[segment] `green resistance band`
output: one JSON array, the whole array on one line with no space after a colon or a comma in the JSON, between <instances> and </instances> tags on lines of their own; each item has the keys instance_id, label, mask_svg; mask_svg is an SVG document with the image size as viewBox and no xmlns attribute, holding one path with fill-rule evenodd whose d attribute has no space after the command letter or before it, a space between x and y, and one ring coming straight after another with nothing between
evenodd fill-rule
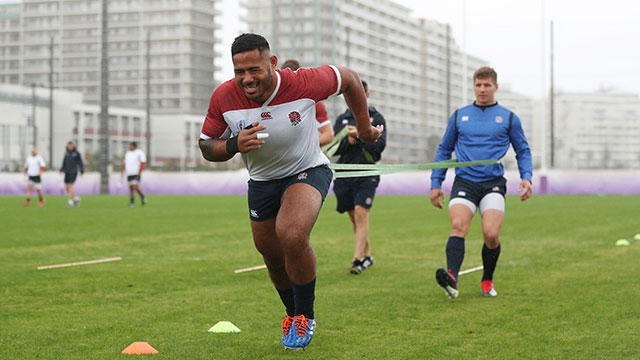
<instances>
[{"instance_id":1,"label":"green resistance band","mask_svg":"<svg viewBox=\"0 0 640 360\"><path fill-rule=\"evenodd\" d=\"M329 166L334 172L334 178L344 178L370 176L417 170L423 170L445 168L451 168L471 166L495 164L499 163L499 159L493 160L488 160L465 162L458 162L457 159L453 159L440 162L424 164L330 164ZM335 172L335 170L353 170L351 171L341 171Z\"/></svg>"},{"instance_id":2,"label":"green resistance band","mask_svg":"<svg viewBox=\"0 0 640 360\"><path fill-rule=\"evenodd\" d=\"M340 143L347 135L349 131L347 127L345 126L339 133L334 136L334 140L331 142L321 147L321 150L329 157L333 156L338 149L340 145Z\"/></svg>"}]
</instances>

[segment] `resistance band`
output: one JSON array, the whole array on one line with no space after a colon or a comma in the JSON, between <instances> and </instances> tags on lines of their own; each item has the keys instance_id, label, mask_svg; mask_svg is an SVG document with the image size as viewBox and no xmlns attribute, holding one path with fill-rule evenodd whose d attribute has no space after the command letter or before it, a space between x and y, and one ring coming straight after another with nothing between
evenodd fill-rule
<instances>
[{"instance_id":1,"label":"resistance band","mask_svg":"<svg viewBox=\"0 0 640 360\"><path fill-rule=\"evenodd\" d=\"M499 160L488 160L464 162L458 162L457 159L448 160L434 163L422 164L329 164L329 166L334 172L334 178L343 178L371 176L408 171L447 168L495 164L499 163ZM350 171L335 171L337 170L352 170Z\"/></svg>"},{"instance_id":2,"label":"resistance band","mask_svg":"<svg viewBox=\"0 0 640 360\"><path fill-rule=\"evenodd\" d=\"M334 135L334 137L333 141L321 147L322 151L329 157L333 156L338 149L340 145L340 143L347 135L349 131L349 129L345 126L338 134Z\"/></svg>"}]
</instances>

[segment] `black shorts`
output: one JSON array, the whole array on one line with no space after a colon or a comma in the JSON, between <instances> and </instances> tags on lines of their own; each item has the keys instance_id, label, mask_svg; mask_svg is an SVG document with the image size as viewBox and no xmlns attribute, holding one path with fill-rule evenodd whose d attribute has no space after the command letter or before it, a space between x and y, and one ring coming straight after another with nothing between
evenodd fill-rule
<instances>
[{"instance_id":1,"label":"black shorts","mask_svg":"<svg viewBox=\"0 0 640 360\"><path fill-rule=\"evenodd\" d=\"M491 193L499 193L504 197L506 194L506 180L503 176L492 180L481 182L475 182L456 176L451 191L450 200L456 198L463 198L473 203L478 207L482 198Z\"/></svg>"},{"instance_id":2,"label":"black shorts","mask_svg":"<svg viewBox=\"0 0 640 360\"><path fill-rule=\"evenodd\" d=\"M264 221L276 217L281 205L281 198L287 188L292 185L298 183L303 183L308 184L316 188L322 196L323 202L327 194L333 176L332 172L327 165L322 165L317 167L308 169L297 174L281 179L266 181L259 181L249 180L248 185L248 202L250 213L250 219L254 221Z\"/></svg>"},{"instance_id":3,"label":"black shorts","mask_svg":"<svg viewBox=\"0 0 640 360\"><path fill-rule=\"evenodd\" d=\"M140 180L140 176L136 175L128 175L127 177L127 181L130 186L138 184Z\"/></svg>"},{"instance_id":4,"label":"black shorts","mask_svg":"<svg viewBox=\"0 0 640 360\"><path fill-rule=\"evenodd\" d=\"M336 196L337 202L337 212L342 213L349 211L354 210L355 206L359 205L365 208L371 208L380 179L379 176L371 176L369 177L363 177L336 179L334 182L333 190Z\"/></svg>"},{"instance_id":5,"label":"black shorts","mask_svg":"<svg viewBox=\"0 0 640 360\"><path fill-rule=\"evenodd\" d=\"M28 179L29 182L32 183L38 184L41 183L41 176L39 175L37 176L29 176Z\"/></svg>"},{"instance_id":6,"label":"black shorts","mask_svg":"<svg viewBox=\"0 0 640 360\"><path fill-rule=\"evenodd\" d=\"M71 184L75 182L77 176L77 172L73 172L75 173L65 173L65 175L64 182L67 184Z\"/></svg>"}]
</instances>

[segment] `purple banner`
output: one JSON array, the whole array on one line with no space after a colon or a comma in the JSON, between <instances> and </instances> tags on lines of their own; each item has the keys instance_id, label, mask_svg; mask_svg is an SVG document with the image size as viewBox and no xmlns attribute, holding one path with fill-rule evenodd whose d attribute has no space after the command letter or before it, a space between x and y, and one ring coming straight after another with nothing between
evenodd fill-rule
<instances>
[{"instance_id":1,"label":"purple banner","mask_svg":"<svg viewBox=\"0 0 640 360\"><path fill-rule=\"evenodd\" d=\"M637 170L577 171L552 170L543 175L534 172L533 187L533 194L640 194L640 174ZM141 190L150 194L215 195L246 194L248 177L247 171L243 170L220 172L192 172L174 173L145 171L140 182ZM377 195L425 195L429 193L430 171L416 171L382 175ZM27 176L19 173L0 173L0 195L25 195L27 187ZM77 178L74 188L79 195L99 194L100 186L100 177L98 173L86 173ZM62 174L55 172L47 172L42 175L42 189L45 194L56 195L66 194ZM128 187L126 177L122 178L117 172L110 175L110 194L128 194ZM518 172L506 172L508 194L517 194L520 181ZM443 192L449 194L453 178L453 171L448 171L447 178L443 184Z\"/></svg>"}]
</instances>

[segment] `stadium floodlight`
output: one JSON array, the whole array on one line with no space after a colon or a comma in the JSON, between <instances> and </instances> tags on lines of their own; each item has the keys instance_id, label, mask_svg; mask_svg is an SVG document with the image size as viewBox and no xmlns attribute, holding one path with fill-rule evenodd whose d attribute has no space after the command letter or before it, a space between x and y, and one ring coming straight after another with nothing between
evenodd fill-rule
<instances>
[{"instance_id":1,"label":"stadium floodlight","mask_svg":"<svg viewBox=\"0 0 640 360\"><path fill-rule=\"evenodd\" d=\"M101 110L100 114L99 147L100 154L99 159L100 162L99 167L101 179L100 184L100 194L109 194L109 175L108 171L109 161L109 108L108 55L108 4L107 0L102 0L102 28L101 67L101 96L100 100Z\"/></svg>"}]
</instances>

